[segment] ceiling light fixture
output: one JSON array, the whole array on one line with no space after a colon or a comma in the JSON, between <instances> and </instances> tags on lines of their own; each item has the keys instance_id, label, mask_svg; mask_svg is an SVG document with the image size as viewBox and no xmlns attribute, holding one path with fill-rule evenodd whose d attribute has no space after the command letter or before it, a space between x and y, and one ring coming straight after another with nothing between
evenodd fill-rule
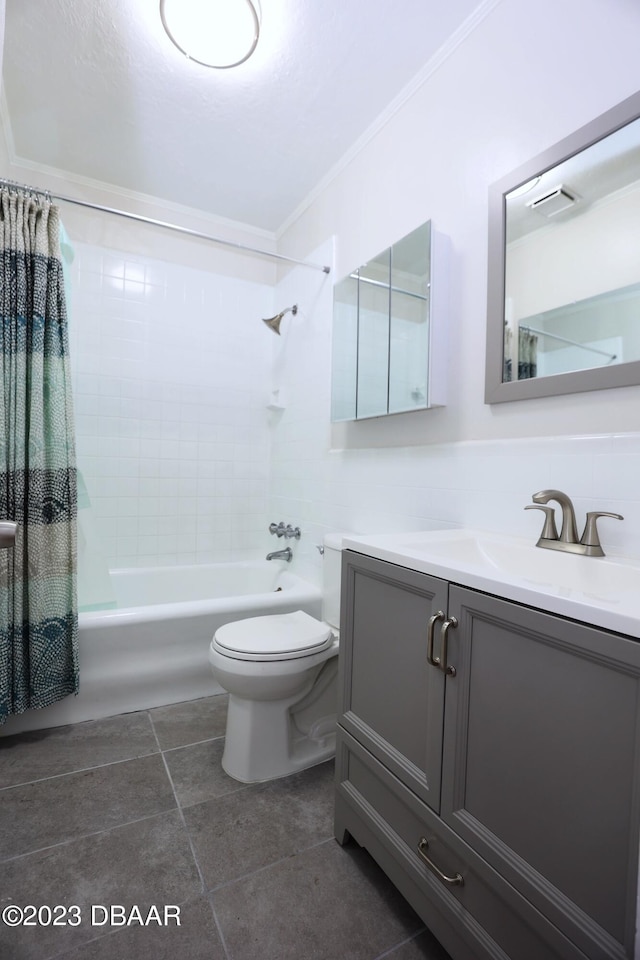
<instances>
[{"instance_id":1,"label":"ceiling light fixture","mask_svg":"<svg viewBox=\"0 0 640 960\"><path fill-rule=\"evenodd\" d=\"M160 0L160 15L166 33L177 48L188 58L202 65L219 69L226 69L243 63L252 55L258 42L260 29L258 13L252 0Z\"/></svg>"}]
</instances>

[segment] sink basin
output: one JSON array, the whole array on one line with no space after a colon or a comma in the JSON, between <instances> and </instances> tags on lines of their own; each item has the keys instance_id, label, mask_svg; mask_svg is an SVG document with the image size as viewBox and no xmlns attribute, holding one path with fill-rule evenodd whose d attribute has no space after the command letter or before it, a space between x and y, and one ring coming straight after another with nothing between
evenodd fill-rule
<instances>
[{"instance_id":1,"label":"sink basin","mask_svg":"<svg viewBox=\"0 0 640 960\"><path fill-rule=\"evenodd\" d=\"M541 549L528 540L474 529L456 529L363 537L346 537L345 546L384 560L478 589L600 626L640 637L640 561L611 557L597 558Z\"/></svg>"}]
</instances>

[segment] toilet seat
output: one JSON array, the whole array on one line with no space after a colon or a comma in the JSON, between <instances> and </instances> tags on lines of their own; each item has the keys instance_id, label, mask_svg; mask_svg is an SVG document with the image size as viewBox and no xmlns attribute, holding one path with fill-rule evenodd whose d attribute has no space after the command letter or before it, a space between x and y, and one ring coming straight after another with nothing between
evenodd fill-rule
<instances>
[{"instance_id":1,"label":"toilet seat","mask_svg":"<svg viewBox=\"0 0 640 960\"><path fill-rule=\"evenodd\" d=\"M220 653L233 659L249 661L278 661L294 659L313 655L328 649L334 641L334 637L329 626L300 610L293 613L250 618L229 623L220 627L214 635L213 646Z\"/></svg>"}]
</instances>

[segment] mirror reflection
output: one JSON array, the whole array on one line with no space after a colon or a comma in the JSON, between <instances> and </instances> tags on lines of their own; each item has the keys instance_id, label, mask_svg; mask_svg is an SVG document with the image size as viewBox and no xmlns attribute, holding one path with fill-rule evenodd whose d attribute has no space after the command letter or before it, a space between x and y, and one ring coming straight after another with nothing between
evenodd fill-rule
<instances>
[{"instance_id":1,"label":"mirror reflection","mask_svg":"<svg viewBox=\"0 0 640 960\"><path fill-rule=\"evenodd\" d=\"M627 365L640 362L640 119L640 96L635 96L492 187L490 218L490 253L487 382L487 402L596 389L640 382L639 371Z\"/></svg>"},{"instance_id":2,"label":"mirror reflection","mask_svg":"<svg viewBox=\"0 0 640 960\"><path fill-rule=\"evenodd\" d=\"M430 332L431 244L431 223L427 222L336 284L334 291L334 311L332 373L332 421L359 419L429 407L428 377Z\"/></svg>"},{"instance_id":3,"label":"mirror reflection","mask_svg":"<svg viewBox=\"0 0 640 960\"><path fill-rule=\"evenodd\" d=\"M634 122L506 195L505 322L504 381L551 375L640 359L640 121Z\"/></svg>"}]
</instances>

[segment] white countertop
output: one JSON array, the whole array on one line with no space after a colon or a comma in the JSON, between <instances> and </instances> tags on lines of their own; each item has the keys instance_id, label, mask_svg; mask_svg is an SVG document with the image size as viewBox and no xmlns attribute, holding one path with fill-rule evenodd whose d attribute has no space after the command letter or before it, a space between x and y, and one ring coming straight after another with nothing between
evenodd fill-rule
<instances>
[{"instance_id":1,"label":"white countertop","mask_svg":"<svg viewBox=\"0 0 640 960\"><path fill-rule=\"evenodd\" d=\"M500 597L640 639L640 560L611 556L601 558L582 556L536 547L535 542L476 529L451 529L445 530L365 536L346 534L342 547Z\"/></svg>"}]
</instances>

